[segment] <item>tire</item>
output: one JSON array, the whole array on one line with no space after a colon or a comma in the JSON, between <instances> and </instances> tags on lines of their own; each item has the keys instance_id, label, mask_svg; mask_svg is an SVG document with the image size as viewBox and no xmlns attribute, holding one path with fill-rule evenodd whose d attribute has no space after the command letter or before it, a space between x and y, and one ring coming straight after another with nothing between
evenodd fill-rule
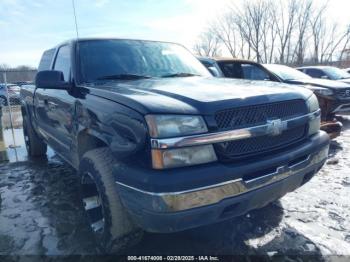
<instances>
[{"instance_id":1,"label":"tire","mask_svg":"<svg viewBox=\"0 0 350 262\"><path fill-rule=\"evenodd\" d=\"M137 244L141 240L143 233L131 220L129 215L121 202L116 189L115 182L112 172L112 168L117 163L108 148L97 148L84 154L80 162L79 169L79 173L81 177L81 193L86 216L101 252L106 253L117 253L125 249L130 246Z\"/></svg>"},{"instance_id":2,"label":"tire","mask_svg":"<svg viewBox=\"0 0 350 262\"><path fill-rule=\"evenodd\" d=\"M47 149L47 145L44 142L37 134L34 130L31 123L26 115L23 115L23 131L26 148L28 153L29 157L38 158L40 158L46 156Z\"/></svg>"}]
</instances>

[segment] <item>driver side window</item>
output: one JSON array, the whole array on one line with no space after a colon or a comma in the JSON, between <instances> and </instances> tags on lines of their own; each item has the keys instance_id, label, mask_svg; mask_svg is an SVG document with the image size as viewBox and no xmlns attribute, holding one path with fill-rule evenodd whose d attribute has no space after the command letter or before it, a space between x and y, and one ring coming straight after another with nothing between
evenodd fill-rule
<instances>
[{"instance_id":1,"label":"driver side window","mask_svg":"<svg viewBox=\"0 0 350 262\"><path fill-rule=\"evenodd\" d=\"M64 81L66 81L66 82L70 80L71 64L70 53L70 49L68 45L67 45L60 47L56 57L54 66L54 70L61 71L63 72L64 77Z\"/></svg>"}]
</instances>

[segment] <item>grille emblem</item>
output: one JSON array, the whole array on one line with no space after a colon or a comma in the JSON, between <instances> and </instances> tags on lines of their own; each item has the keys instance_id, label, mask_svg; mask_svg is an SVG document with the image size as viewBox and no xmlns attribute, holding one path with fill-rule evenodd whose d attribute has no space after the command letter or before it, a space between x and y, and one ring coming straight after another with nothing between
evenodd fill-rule
<instances>
[{"instance_id":1,"label":"grille emblem","mask_svg":"<svg viewBox=\"0 0 350 262\"><path fill-rule=\"evenodd\" d=\"M279 135L286 129L287 129L286 123L282 122L282 120L280 119L277 119L273 120L267 120L267 126L268 124L267 130L270 135L275 136Z\"/></svg>"}]
</instances>

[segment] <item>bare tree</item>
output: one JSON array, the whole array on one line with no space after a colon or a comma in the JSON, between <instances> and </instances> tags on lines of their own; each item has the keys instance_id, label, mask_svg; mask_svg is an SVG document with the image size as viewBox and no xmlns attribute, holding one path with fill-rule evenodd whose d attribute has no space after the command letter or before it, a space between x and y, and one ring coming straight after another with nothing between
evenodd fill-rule
<instances>
[{"instance_id":1,"label":"bare tree","mask_svg":"<svg viewBox=\"0 0 350 262\"><path fill-rule=\"evenodd\" d=\"M312 32L313 46L313 51L312 60L315 64L319 62L320 52L320 46L321 40L324 35L323 36L325 29L325 23L323 15L326 10L326 4L319 9L314 11L314 12L310 20L311 28Z\"/></svg>"},{"instance_id":2,"label":"bare tree","mask_svg":"<svg viewBox=\"0 0 350 262\"><path fill-rule=\"evenodd\" d=\"M278 50L279 54L279 63L283 64L288 61L288 57L290 56L290 47L292 35L295 29L297 21L297 10L298 2L294 0L288 0L287 4L287 8L284 8L285 1L279 0L278 3L279 8L275 8L271 11L272 15L272 21L276 28L278 42L279 42Z\"/></svg>"},{"instance_id":3,"label":"bare tree","mask_svg":"<svg viewBox=\"0 0 350 262\"><path fill-rule=\"evenodd\" d=\"M208 31L202 33L199 37L198 41L193 48L195 53L201 56L206 56L213 57L221 55L220 46L220 40L212 30L208 30Z\"/></svg>"},{"instance_id":4,"label":"bare tree","mask_svg":"<svg viewBox=\"0 0 350 262\"><path fill-rule=\"evenodd\" d=\"M349 50L350 48L350 24L349 24L346 29L344 35L345 35L344 42L343 42L339 57L339 61L343 61L345 52Z\"/></svg>"},{"instance_id":5,"label":"bare tree","mask_svg":"<svg viewBox=\"0 0 350 262\"><path fill-rule=\"evenodd\" d=\"M238 30L234 21L235 17L232 13L226 13L216 21L212 24L209 30L210 31L214 34L216 38L220 40L220 41L228 51L231 55L233 57L237 57L240 52L239 53L238 45L239 37L237 34Z\"/></svg>"},{"instance_id":6,"label":"bare tree","mask_svg":"<svg viewBox=\"0 0 350 262\"><path fill-rule=\"evenodd\" d=\"M243 10L237 14L241 16L236 19L239 29L244 33L242 35L250 48L254 51L255 55L256 62L263 62L267 58L267 53L265 53L263 48L267 48L267 35L266 33L268 29L269 23L269 1L259 0L254 2L245 2L243 5Z\"/></svg>"},{"instance_id":7,"label":"bare tree","mask_svg":"<svg viewBox=\"0 0 350 262\"><path fill-rule=\"evenodd\" d=\"M313 0L301 0L297 8L297 17L298 15L297 23L296 41L293 45L294 49L291 57L288 57L286 62L298 65L302 65L305 59L306 51L306 47L307 47L306 43L309 37L309 30L310 26L309 24L310 18L313 8Z\"/></svg>"},{"instance_id":8,"label":"bare tree","mask_svg":"<svg viewBox=\"0 0 350 262\"><path fill-rule=\"evenodd\" d=\"M195 47L196 52L203 55L218 55L222 49L232 56L255 60L264 63L271 63L276 61L283 64L302 64L307 60L316 63L328 62L332 60L336 57L343 59L344 55L350 44L350 25L344 30L326 16L328 4L319 5L317 0L269 0L241 1L239 5L236 0L232 0L225 13L210 25L209 29L200 36L199 41Z\"/></svg>"},{"instance_id":9,"label":"bare tree","mask_svg":"<svg viewBox=\"0 0 350 262\"><path fill-rule=\"evenodd\" d=\"M0 71L4 71L10 69L10 66L7 64L0 64Z\"/></svg>"}]
</instances>

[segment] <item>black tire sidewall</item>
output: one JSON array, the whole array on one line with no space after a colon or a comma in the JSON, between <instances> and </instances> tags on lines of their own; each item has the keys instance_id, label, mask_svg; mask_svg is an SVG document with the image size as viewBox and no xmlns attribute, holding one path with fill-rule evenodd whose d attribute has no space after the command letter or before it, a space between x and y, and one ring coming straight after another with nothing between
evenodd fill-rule
<instances>
[{"instance_id":1,"label":"black tire sidewall","mask_svg":"<svg viewBox=\"0 0 350 262\"><path fill-rule=\"evenodd\" d=\"M141 240L143 233L141 229L134 224L128 212L123 205L118 193L113 174L113 167L118 164L110 150L104 147L91 150L84 154L80 162L79 169L79 173L82 179L85 174L89 173L95 185L100 197L105 221L103 234L99 235L95 233L97 243L102 251L106 253L113 252L119 252L137 243Z\"/></svg>"},{"instance_id":2,"label":"black tire sidewall","mask_svg":"<svg viewBox=\"0 0 350 262\"><path fill-rule=\"evenodd\" d=\"M112 240L110 232L111 224L111 217L109 207L109 200L106 195L105 188L101 179L101 176L99 172L96 168L92 160L87 158L83 158L80 163L79 173L82 179L84 174L88 171L96 185L99 195L101 199L102 210L105 221L103 234L95 234L96 242L103 251L107 251L110 245Z\"/></svg>"}]
</instances>

